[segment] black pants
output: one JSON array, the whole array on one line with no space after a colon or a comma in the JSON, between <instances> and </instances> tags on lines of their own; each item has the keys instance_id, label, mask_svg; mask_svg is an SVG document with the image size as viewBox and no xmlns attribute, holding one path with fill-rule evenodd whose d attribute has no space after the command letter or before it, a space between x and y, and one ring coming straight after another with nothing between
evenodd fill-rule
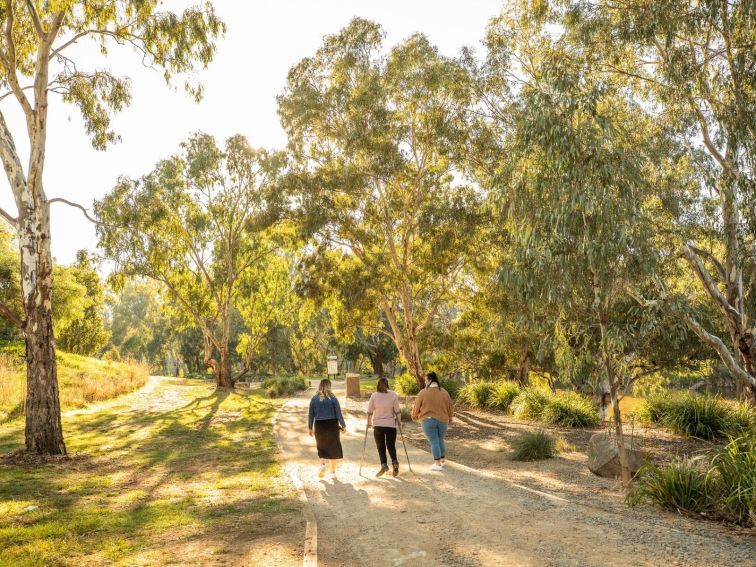
<instances>
[{"instance_id":1,"label":"black pants","mask_svg":"<svg viewBox=\"0 0 756 567\"><path fill-rule=\"evenodd\" d=\"M395 427L374 426L374 436L381 464L386 465L388 464L386 453L387 448L393 464L398 464L396 449L396 441L397 431Z\"/></svg>"}]
</instances>

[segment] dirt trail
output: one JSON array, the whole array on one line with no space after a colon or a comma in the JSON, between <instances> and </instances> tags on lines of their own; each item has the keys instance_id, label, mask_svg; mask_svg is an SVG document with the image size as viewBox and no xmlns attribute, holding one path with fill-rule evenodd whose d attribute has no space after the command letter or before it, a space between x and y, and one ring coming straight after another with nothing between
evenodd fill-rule
<instances>
[{"instance_id":1,"label":"dirt trail","mask_svg":"<svg viewBox=\"0 0 756 567\"><path fill-rule=\"evenodd\" d=\"M363 477L357 474L364 436L364 421L346 415L348 430L342 438L345 456L335 479L317 477L317 461L314 440L307 435L307 407L311 391L287 403L278 413L277 433L285 462L299 473L318 524L318 565L335 566L411 565L416 566L650 566L756 566L756 541L722 535L715 537L686 532L669 519L649 514L645 521L534 491L514 484L491 473L482 473L450 462L443 472L431 472L429 453L407 445L415 474L408 472L403 456L400 477L374 479L378 467L372 435L369 435ZM344 390L336 390L343 402Z\"/></svg>"}]
</instances>

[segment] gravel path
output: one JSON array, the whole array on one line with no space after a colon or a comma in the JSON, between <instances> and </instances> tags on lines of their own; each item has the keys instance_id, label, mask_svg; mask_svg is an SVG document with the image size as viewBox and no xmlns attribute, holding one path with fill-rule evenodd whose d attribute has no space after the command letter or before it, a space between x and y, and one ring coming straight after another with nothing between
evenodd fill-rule
<instances>
[{"instance_id":1,"label":"gravel path","mask_svg":"<svg viewBox=\"0 0 756 567\"><path fill-rule=\"evenodd\" d=\"M479 471L449 462L444 472L430 472L430 454L413 446L408 447L415 474L409 472L404 461L399 478L373 478L378 468L374 445L369 435L363 477L357 473L364 436L364 420L347 414L348 431L342 438L346 458L334 478L318 479L314 440L307 435L306 418L310 391L288 402L278 413L277 431L285 462L299 473L318 525L318 557L320 566L426 565L471 566L654 566L672 565L690 567L733 566L756 567L756 537L685 529L689 521L649 512L606 510L572 498L562 498L517 484L493 472ZM341 399L343 404L343 389L338 390Z\"/></svg>"}]
</instances>

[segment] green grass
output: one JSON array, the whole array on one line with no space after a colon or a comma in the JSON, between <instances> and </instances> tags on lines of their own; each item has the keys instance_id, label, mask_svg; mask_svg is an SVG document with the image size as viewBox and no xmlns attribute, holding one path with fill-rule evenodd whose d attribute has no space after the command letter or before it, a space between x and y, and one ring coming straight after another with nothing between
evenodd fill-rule
<instances>
[{"instance_id":1,"label":"green grass","mask_svg":"<svg viewBox=\"0 0 756 567\"><path fill-rule=\"evenodd\" d=\"M733 435L755 432L756 422L756 413L753 408L744 404L731 404L716 396L704 395L693 393L664 393L651 396L644 401L636 414L642 422L661 425L680 435L712 440Z\"/></svg>"},{"instance_id":2,"label":"green grass","mask_svg":"<svg viewBox=\"0 0 756 567\"><path fill-rule=\"evenodd\" d=\"M299 506L280 476L270 419L280 403L254 391L214 391L211 385L190 380L162 379L153 391L119 398L94 411L83 410L63 418L70 458L27 464L21 460L0 459L0 565L18 566L104 564L161 564L188 560L181 556L181 545L194 546L194 553L213 554L239 536L248 542L270 533L277 514L296 514ZM0 426L0 451L19 449L23 442L23 424L17 421ZM189 557L201 563L205 559Z\"/></svg>"},{"instance_id":3,"label":"green grass","mask_svg":"<svg viewBox=\"0 0 756 567\"><path fill-rule=\"evenodd\" d=\"M459 392L458 399L462 402L473 408L479 409L487 407L488 401L494 391L496 386L494 382L479 381L466 384Z\"/></svg>"},{"instance_id":4,"label":"green grass","mask_svg":"<svg viewBox=\"0 0 756 567\"><path fill-rule=\"evenodd\" d=\"M491 408L500 410L505 412L509 411L513 401L521 393L521 386L515 382L506 380L501 381L496 383L494 389L490 394L487 400L487 406Z\"/></svg>"},{"instance_id":5,"label":"green grass","mask_svg":"<svg viewBox=\"0 0 756 567\"><path fill-rule=\"evenodd\" d=\"M543 412L553 395L549 392L532 386L523 389L511 404L510 411L514 416L520 419L537 420L541 420Z\"/></svg>"},{"instance_id":6,"label":"green grass","mask_svg":"<svg viewBox=\"0 0 756 567\"><path fill-rule=\"evenodd\" d=\"M520 435L512 441L512 452L510 459L516 461L530 461L547 459L555 456L557 452L558 439L542 430L532 432L527 432Z\"/></svg>"},{"instance_id":7,"label":"green grass","mask_svg":"<svg viewBox=\"0 0 756 567\"><path fill-rule=\"evenodd\" d=\"M628 494L627 501L632 506L645 502L655 505L666 510L699 514L709 512L713 506L713 500L707 485L707 471L695 461L684 458L667 465L658 466L649 464L643 467L639 473L638 479Z\"/></svg>"},{"instance_id":8,"label":"green grass","mask_svg":"<svg viewBox=\"0 0 756 567\"><path fill-rule=\"evenodd\" d=\"M745 525L756 526L756 436L731 439L727 445L719 450L712 460L712 467L709 474L713 485L712 491L721 510L722 517L730 521Z\"/></svg>"},{"instance_id":9,"label":"green grass","mask_svg":"<svg viewBox=\"0 0 756 567\"><path fill-rule=\"evenodd\" d=\"M726 446L720 448L712 458L707 468L703 462L685 459L661 466L648 465L641 469L638 479L628 496L627 502L631 505L647 502L665 509L704 515L709 518L736 523L749 527L756 527L756 437L750 436L730 440Z\"/></svg>"},{"instance_id":10,"label":"green grass","mask_svg":"<svg viewBox=\"0 0 756 567\"><path fill-rule=\"evenodd\" d=\"M569 427L574 427L581 428L598 426L600 422L597 410L591 400L575 392L563 392L550 397L548 402L541 412L541 419L548 424Z\"/></svg>"}]
</instances>

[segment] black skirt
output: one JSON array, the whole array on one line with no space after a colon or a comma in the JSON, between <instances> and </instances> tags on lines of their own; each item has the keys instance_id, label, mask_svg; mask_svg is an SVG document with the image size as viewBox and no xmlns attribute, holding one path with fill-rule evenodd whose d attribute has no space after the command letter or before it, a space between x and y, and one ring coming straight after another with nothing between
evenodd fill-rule
<instances>
[{"instance_id":1,"label":"black skirt","mask_svg":"<svg viewBox=\"0 0 756 567\"><path fill-rule=\"evenodd\" d=\"M343 452L340 440L340 426L337 419L329 419L327 420L316 420L314 423L314 434L316 442L318 457L324 459L343 459Z\"/></svg>"}]
</instances>

